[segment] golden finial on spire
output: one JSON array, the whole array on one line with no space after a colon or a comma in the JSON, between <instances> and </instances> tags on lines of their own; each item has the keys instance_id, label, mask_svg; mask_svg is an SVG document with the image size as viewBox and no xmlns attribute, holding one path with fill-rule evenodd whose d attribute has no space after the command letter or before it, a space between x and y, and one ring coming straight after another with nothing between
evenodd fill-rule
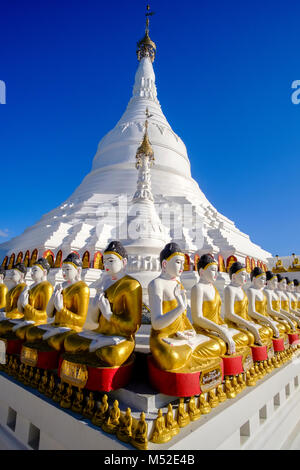
<instances>
[{"instance_id":1,"label":"golden finial on spire","mask_svg":"<svg viewBox=\"0 0 300 470\"><path fill-rule=\"evenodd\" d=\"M147 106L145 113L146 117L145 126L145 131L144 135L143 140L139 148L138 148L136 156L137 160L140 160L140 156L143 155L150 157L150 161L154 161L154 154L148 135L148 119L153 116L149 113L148 107Z\"/></svg>"},{"instance_id":2,"label":"golden finial on spire","mask_svg":"<svg viewBox=\"0 0 300 470\"><path fill-rule=\"evenodd\" d=\"M156 44L150 39L149 32L149 17L154 15L156 13L150 11L150 5L148 4L146 8L147 10L146 15L145 13L146 18L146 22L145 35L137 44L137 56L139 61L141 61L141 59L145 57L149 57L153 63L155 58L156 50Z\"/></svg>"}]
</instances>

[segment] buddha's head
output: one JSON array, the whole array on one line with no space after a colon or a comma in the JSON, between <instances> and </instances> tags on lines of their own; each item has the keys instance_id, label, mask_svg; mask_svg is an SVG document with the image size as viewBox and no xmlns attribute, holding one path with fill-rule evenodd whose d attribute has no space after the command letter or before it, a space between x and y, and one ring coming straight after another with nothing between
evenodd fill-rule
<instances>
[{"instance_id":1,"label":"buddha's head","mask_svg":"<svg viewBox=\"0 0 300 470\"><path fill-rule=\"evenodd\" d=\"M6 272L6 271L4 267L0 267L0 283L3 283L5 278Z\"/></svg>"},{"instance_id":2,"label":"buddha's head","mask_svg":"<svg viewBox=\"0 0 300 470\"><path fill-rule=\"evenodd\" d=\"M35 262L32 267L31 274L32 279L35 283L39 283L46 280L50 269L50 266L48 262L45 258L41 258Z\"/></svg>"},{"instance_id":3,"label":"buddha's head","mask_svg":"<svg viewBox=\"0 0 300 470\"><path fill-rule=\"evenodd\" d=\"M116 409L118 408L119 404L118 400L115 400L113 404L113 408Z\"/></svg>"},{"instance_id":4,"label":"buddha's head","mask_svg":"<svg viewBox=\"0 0 300 470\"><path fill-rule=\"evenodd\" d=\"M131 415L131 410L132 409L128 408L126 410L126 415L129 416Z\"/></svg>"},{"instance_id":5,"label":"buddha's head","mask_svg":"<svg viewBox=\"0 0 300 470\"><path fill-rule=\"evenodd\" d=\"M201 279L209 283L213 283L216 281L218 274L218 265L216 261L211 254L205 254L200 257L200 258L197 265L198 272L200 276Z\"/></svg>"},{"instance_id":6,"label":"buddha's head","mask_svg":"<svg viewBox=\"0 0 300 470\"><path fill-rule=\"evenodd\" d=\"M105 250L103 256L103 260L104 268L107 274L111 275L112 277L124 271L127 265L128 257L127 253L123 245L118 241L111 241Z\"/></svg>"},{"instance_id":7,"label":"buddha's head","mask_svg":"<svg viewBox=\"0 0 300 470\"><path fill-rule=\"evenodd\" d=\"M278 284L278 289L281 291L286 291L287 283L286 278L285 278L279 274L277 274Z\"/></svg>"},{"instance_id":8,"label":"buddha's head","mask_svg":"<svg viewBox=\"0 0 300 470\"><path fill-rule=\"evenodd\" d=\"M298 280L296 279L294 279L295 292L300 293L300 284Z\"/></svg>"},{"instance_id":9,"label":"buddha's head","mask_svg":"<svg viewBox=\"0 0 300 470\"><path fill-rule=\"evenodd\" d=\"M22 263L15 264L11 272L10 281L15 285L24 282L27 271L27 270L26 266Z\"/></svg>"},{"instance_id":10,"label":"buddha's head","mask_svg":"<svg viewBox=\"0 0 300 470\"><path fill-rule=\"evenodd\" d=\"M82 263L78 254L73 252L71 252L63 262L62 267L62 272L63 276L66 281L66 282L71 284L81 279L82 265Z\"/></svg>"},{"instance_id":11,"label":"buddha's head","mask_svg":"<svg viewBox=\"0 0 300 470\"><path fill-rule=\"evenodd\" d=\"M105 403L108 401L108 397L105 393L102 398L102 402Z\"/></svg>"},{"instance_id":12,"label":"buddha's head","mask_svg":"<svg viewBox=\"0 0 300 470\"><path fill-rule=\"evenodd\" d=\"M234 262L231 266L229 270L229 275L232 282L233 283L241 287L245 285L248 279L248 273L247 273L245 265L239 262Z\"/></svg>"},{"instance_id":13,"label":"buddha's head","mask_svg":"<svg viewBox=\"0 0 300 470\"><path fill-rule=\"evenodd\" d=\"M251 271L250 276L251 280L254 287L258 289L262 289L265 287L266 283L266 274L260 267L256 267Z\"/></svg>"},{"instance_id":14,"label":"buddha's head","mask_svg":"<svg viewBox=\"0 0 300 470\"><path fill-rule=\"evenodd\" d=\"M145 412L141 412L140 416L140 420L144 422L145 420Z\"/></svg>"},{"instance_id":15,"label":"buddha's head","mask_svg":"<svg viewBox=\"0 0 300 470\"><path fill-rule=\"evenodd\" d=\"M167 274L173 279L180 277L184 269L185 256L178 244L172 242L166 245L160 254L160 261L163 273Z\"/></svg>"},{"instance_id":16,"label":"buddha's head","mask_svg":"<svg viewBox=\"0 0 300 470\"><path fill-rule=\"evenodd\" d=\"M278 279L276 274L275 274L271 271L267 271L266 274L266 283L268 288L272 290L277 290L278 286Z\"/></svg>"},{"instance_id":17,"label":"buddha's head","mask_svg":"<svg viewBox=\"0 0 300 470\"><path fill-rule=\"evenodd\" d=\"M287 291L293 293L295 289L294 282L295 281L291 280L287 277L285 278L287 282Z\"/></svg>"}]
</instances>

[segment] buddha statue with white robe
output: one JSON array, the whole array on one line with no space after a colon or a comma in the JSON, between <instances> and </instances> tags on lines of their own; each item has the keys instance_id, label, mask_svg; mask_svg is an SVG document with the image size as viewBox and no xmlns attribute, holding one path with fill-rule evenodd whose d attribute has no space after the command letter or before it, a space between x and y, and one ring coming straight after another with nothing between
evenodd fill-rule
<instances>
[{"instance_id":1,"label":"buddha statue with white robe","mask_svg":"<svg viewBox=\"0 0 300 470\"><path fill-rule=\"evenodd\" d=\"M27 346L32 346L28 343L46 343L53 349L57 351L63 351L63 346L65 338L70 334L81 331L85 322L87 314L89 302L89 289L85 282L81 281L81 272L82 264L79 255L71 252L63 262L62 270L65 281L62 285L57 285L53 293L47 306L47 314L50 319L53 319L52 323L48 321L48 323L30 327L26 333Z\"/></svg>"},{"instance_id":2,"label":"buddha statue with white robe","mask_svg":"<svg viewBox=\"0 0 300 470\"><path fill-rule=\"evenodd\" d=\"M249 316L248 309L249 311L249 303L248 298L243 288L248 280L248 274L244 265L238 261L232 264L229 270L229 274L231 281L229 285L225 287L224 293L225 299L225 320L234 327L241 328L251 333L254 337L255 344L259 346L272 344L273 331L267 326L262 325Z\"/></svg>"},{"instance_id":3,"label":"buddha statue with white robe","mask_svg":"<svg viewBox=\"0 0 300 470\"><path fill-rule=\"evenodd\" d=\"M297 311L292 309L291 304L291 299L288 294L287 289L287 282L288 278L284 277L279 274L277 274L278 283L278 287L276 291L280 301L280 308L281 312L291 320L298 329L300 326L300 319L297 314L298 313Z\"/></svg>"},{"instance_id":4,"label":"buddha statue with white robe","mask_svg":"<svg viewBox=\"0 0 300 470\"><path fill-rule=\"evenodd\" d=\"M281 309L281 303L280 298L277 292L278 288L278 280L277 275L270 271L266 271L266 285L264 289L265 294L267 299L267 313L276 321L285 325L286 329L285 333L296 333L296 328L297 324L286 315Z\"/></svg>"},{"instance_id":5,"label":"buddha statue with white robe","mask_svg":"<svg viewBox=\"0 0 300 470\"><path fill-rule=\"evenodd\" d=\"M5 316L0 322L0 337L10 332L12 328L20 319L24 317L24 313L19 309L18 304L19 299L21 292L26 288L25 278L27 270L23 263L17 263L13 268L10 273L9 282L10 287L6 295Z\"/></svg>"},{"instance_id":6,"label":"buddha statue with white robe","mask_svg":"<svg viewBox=\"0 0 300 470\"><path fill-rule=\"evenodd\" d=\"M220 363L220 358L226 351L226 345L221 339L211 337L204 331L198 334L187 316L187 301L184 288L180 281L180 277L184 269L185 257L177 243L168 243L159 255L162 269L160 276L150 282L148 288L151 319L150 349L155 363L158 368L165 371L189 373L198 371L206 367L215 366Z\"/></svg>"},{"instance_id":7,"label":"buddha statue with white robe","mask_svg":"<svg viewBox=\"0 0 300 470\"><path fill-rule=\"evenodd\" d=\"M6 273L6 272L5 268L1 267L0 268L0 315L3 315L4 310L5 312L6 300L6 296L8 292L8 289L4 281Z\"/></svg>"},{"instance_id":8,"label":"buddha statue with white robe","mask_svg":"<svg viewBox=\"0 0 300 470\"><path fill-rule=\"evenodd\" d=\"M104 269L106 274L102 277L100 286L91 307L91 319L98 324L97 328L91 331L86 331L68 336L65 341L64 347L69 359L73 355L91 359L91 352L99 366L110 367L121 366L129 359L134 350L135 344L135 335L141 325L142 309L142 287L138 281L125 273L128 255L122 244L117 241L112 241L104 252L103 257Z\"/></svg>"},{"instance_id":9,"label":"buddha statue with white robe","mask_svg":"<svg viewBox=\"0 0 300 470\"><path fill-rule=\"evenodd\" d=\"M286 277L287 284L286 289L286 293L289 300L289 310L291 314L296 315L298 314L297 304L298 304L296 295L295 294L295 288L294 281Z\"/></svg>"},{"instance_id":10,"label":"buddha statue with white robe","mask_svg":"<svg viewBox=\"0 0 300 470\"><path fill-rule=\"evenodd\" d=\"M275 338L283 337L287 331L287 326L283 323L281 323L270 316L268 312L268 302L267 297L264 291L266 284L266 273L260 267L255 267L251 272L250 276L252 283L250 287L248 288L247 293L249 301L249 315L252 319L265 326L271 329L274 337Z\"/></svg>"},{"instance_id":11,"label":"buddha statue with white robe","mask_svg":"<svg viewBox=\"0 0 300 470\"><path fill-rule=\"evenodd\" d=\"M300 317L300 284L298 280L296 279L294 279L294 288L295 288L294 292L296 297L297 303L297 315L299 315Z\"/></svg>"}]
</instances>

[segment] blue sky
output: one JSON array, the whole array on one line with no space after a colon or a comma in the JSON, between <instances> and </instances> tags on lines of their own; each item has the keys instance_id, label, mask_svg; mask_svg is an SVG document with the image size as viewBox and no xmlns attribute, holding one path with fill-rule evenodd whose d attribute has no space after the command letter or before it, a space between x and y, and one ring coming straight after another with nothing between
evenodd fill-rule
<instances>
[{"instance_id":1,"label":"blue sky","mask_svg":"<svg viewBox=\"0 0 300 470\"><path fill-rule=\"evenodd\" d=\"M300 2L295 0L200 1L163 1L153 0L150 7L157 13L151 20L150 35L157 45L157 56L154 64L159 99L169 123L186 144L192 167L192 174L209 200L220 212L234 221L239 229L248 234L253 241L274 254L285 255L299 253L300 106L292 103L292 81L300 80L299 31ZM105 2L98 0L51 0L38 1L11 0L2 2L0 20L0 80L6 81L7 103L0 106L0 147L2 178L2 202L0 212L0 243L19 234L69 197L89 171L100 139L116 124L130 99L137 63L135 52L136 42L143 36L145 3L140 0Z\"/></svg>"}]
</instances>

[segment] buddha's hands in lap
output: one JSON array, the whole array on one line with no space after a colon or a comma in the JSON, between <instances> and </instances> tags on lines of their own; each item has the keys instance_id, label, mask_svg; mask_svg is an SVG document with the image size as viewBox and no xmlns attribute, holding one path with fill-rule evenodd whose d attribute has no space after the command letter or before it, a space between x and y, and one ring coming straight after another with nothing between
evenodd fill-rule
<instances>
[{"instance_id":1,"label":"buddha's hands in lap","mask_svg":"<svg viewBox=\"0 0 300 470\"><path fill-rule=\"evenodd\" d=\"M112 314L112 313L109 301L108 300L105 296L104 292L101 292L99 295L98 304L99 310L100 308L101 313L105 318L108 321L110 321Z\"/></svg>"},{"instance_id":2,"label":"buddha's hands in lap","mask_svg":"<svg viewBox=\"0 0 300 470\"><path fill-rule=\"evenodd\" d=\"M280 335L279 331L274 321L270 320L268 322L268 327L269 325L272 329L274 333L274 335L277 339Z\"/></svg>"},{"instance_id":3,"label":"buddha's hands in lap","mask_svg":"<svg viewBox=\"0 0 300 470\"><path fill-rule=\"evenodd\" d=\"M54 295L54 304L55 308L58 312L62 310L63 306L63 301L62 288L61 284L60 286L59 284L55 290Z\"/></svg>"},{"instance_id":4,"label":"buddha's hands in lap","mask_svg":"<svg viewBox=\"0 0 300 470\"><path fill-rule=\"evenodd\" d=\"M231 354L235 354L236 350L235 345L235 343L231 336L229 331L228 330L228 325L222 325L218 327L221 329L220 333L220 337L226 342L228 349L227 353L231 355Z\"/></svg>"},{"instance_id":5,"label":"buddha's hands in lap","mask_svg":"<svg viewBox=\"0 0 300 470\"><path fill-rule=\"evenodd\" d=\"M251 326L249 327L249 331L254 335L255 339L255 343L259 345L260 347L262 344L262 343L259 332L260 327L256 325L251 323Z\"/></svg>"}]
</instances>

